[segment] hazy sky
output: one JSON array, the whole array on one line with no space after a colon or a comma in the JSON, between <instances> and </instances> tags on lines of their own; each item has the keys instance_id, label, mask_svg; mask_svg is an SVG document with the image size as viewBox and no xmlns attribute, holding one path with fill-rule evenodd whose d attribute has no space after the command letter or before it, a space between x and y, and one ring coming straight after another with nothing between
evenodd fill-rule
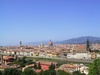
<instances>
[{"instance_id":1,"label":"hazy sky","mask_svg":"<svg viewBox=\"0 0 100 75\"><path fill-rule=\"evenodd\" d=\"M50 39L54 41L59 40L64 40L75 37L86 36L95 36L100 37L100 0L0 0L0 45L10 45L19 44L19 42L20 40L24 42L44 41L50 40Z\"/></svg>"}]
</instances>

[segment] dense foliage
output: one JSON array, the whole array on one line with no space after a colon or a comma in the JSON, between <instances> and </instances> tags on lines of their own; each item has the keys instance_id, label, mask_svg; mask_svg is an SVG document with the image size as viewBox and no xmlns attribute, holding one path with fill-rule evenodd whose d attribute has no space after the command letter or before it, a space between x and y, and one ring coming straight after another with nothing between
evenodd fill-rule
<instances>
[{"instance_id":1,"label":"dense foliage","mask_svg":"<svg viewBox=\"0 0 100 75\"><path fill-rule=\"evenodd\" d=\"M25 65L33 64L33 61L29 59L28 60L25 56L21 58L19 58L12 63L12 64L16 64L21 66L19 67L25 67Z\"/></svg>"},{"instance_id":2,"label":"dense foliage","mask_svg":"<svg viewBox=\"0 0 100 75\"><path fill-rule=\"evenodd\" d=\"M57 70L59 71L53 70L49 70L51 69L44 71L39 72L41 73L36 73L34 69L30 68L26 68L22 73L22 71L15 68L8 68L3 71L5 72L0 73L0 75L84 75L86 74L82 74L78 71L72 73L74 74L71 74L62 70Z\"/></svg>"},{"instance_id":3,"label":"dense foliage","mask_svg":"<svg viewBox=\"0 0 100 75\"><path fill-rule=\"evenodd\" d=\"M6 68L3 73L3 74L0 75L21 75L22 72L20 72L22 71L15 68Z\"/></svg>"},{"instance_id":4,"label":"dense foliage","mask_svg":"<svg viewBox=\"0 0 100 75\"><path fill-rule=\"evenodd\" d=\"M57 73L57 75L71 75L71 74L66 72L62 70L58 70Z\"/></svg>"},{"instance_id":5,"label":"dense foliage","mask_svg":"<svg viewBox=\"0 0 100 75\"><path fill-rule=\"evenodd\" d=\"M96 59L93 61L94 62L90 64L89 70L89 74L87 75L100 75L100 58Z\"/></svg>"},{"instance_id":6,"label":"dense foliage","mask_svg":"<svg viewBox=\"0 0 100 75\"><path fill-rule=\"evenodd\" d=\"M54 70L55 68L55 64L51 63L50 67L49 68L50 70Z\"/></svg>"},{"instance_id":7,"label":"dense foliage","mask_svg":"<svg viewBox=\"0 0 100 75\"><path fill-rule=\"evenodd\" d=\"M72 75L84 75L86 74L79 72L81 71L76 71L72 73L74 74Z\"/></svg>"},{"instance_id":8,"label":"dense foliage","mask_svg":"<svg viewBox=\"0 0 100 75\"><path fill-rule=\"evenodd\" d=\"M23 71L21 75L37 75L37 73L30 68L28 68L24 70L24 73Z\"/></svg>"},{"instance_id":9,"label":"dense foliage","mask_svg":"<svg viewBox=\"0 0 100 75\"><path fill-rule=\"evenodd\" d=\"M41 73L36 73L37 68L38 69L41 69L41 64L40 63L36 64L35 62L34 67L28 68L23 71L23 72L20 70L16 68L7 68L3 70L5 71L0 71L0 75L86 75L80 72L81 71L76 71L71 74L62 70L61 70L56 71L55 69L55 65L52 63L49 68L49 70L43 71L39 72ZM87 75L100 75L100 58L96 59L90 64L89 69L89 74ZM16 60L22 62L20 63L22 67L24 64L22 63L27 63L27 61L25 57L19 60Z\"/></svg>"}]
</instances>

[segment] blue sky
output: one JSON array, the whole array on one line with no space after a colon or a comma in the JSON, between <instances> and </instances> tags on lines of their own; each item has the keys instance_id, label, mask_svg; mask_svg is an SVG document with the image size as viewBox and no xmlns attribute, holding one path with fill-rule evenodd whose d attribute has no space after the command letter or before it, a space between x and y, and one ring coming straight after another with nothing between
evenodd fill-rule
<instances>
[{"instance_id":1,"label":"blue sky","mask_svg":"<svg viewBox=\"0 0 100 75\"><path fill-rule=\"evenodd\" d=\"M41 41L46 41L51 39L51 40L55 41L59 40L57 41L65 40L71 38L83 36L93 36L100 37L100 0L0 0L0 45L12 45L19 44L19 42L20 40L26 43L28 42Z\"/></svg>"}]
</instances>

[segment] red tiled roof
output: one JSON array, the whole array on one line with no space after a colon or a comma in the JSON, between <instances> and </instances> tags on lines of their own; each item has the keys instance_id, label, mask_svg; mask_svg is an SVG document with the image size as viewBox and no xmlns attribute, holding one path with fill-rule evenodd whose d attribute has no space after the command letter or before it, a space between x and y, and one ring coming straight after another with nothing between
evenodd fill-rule
<instances>
[{"instance_id":1,"label":"red tiled roof","mask_svg":"<svg viewBox=\"0 0 100 75\"><path fill-rule=\"evenodd\" d=\"M37 73L40 73L42 71L40 70L36 70Z\"/></svg>"},{"instance_id":2,"label":"red tiled roof","mask_svg":"<svg viewBox=\"0 0 100 75\"><path fill-rule=\"evenodd\" d=\"M11 56L6 56L2 58L4 59L2 60L6 60L13 59L13 57Z\"/></svg>"},{"instance_id":3,"label":"red tiled roof","mask_svg":"<svg viewBox=\"0 0 100 75\"><path fill-rule=\"evenodd\" d=\"M44 71L49 69L49 65L43 65L42 63L41 67L42 71L43 69Z\"/></svg>"}]
</instances>

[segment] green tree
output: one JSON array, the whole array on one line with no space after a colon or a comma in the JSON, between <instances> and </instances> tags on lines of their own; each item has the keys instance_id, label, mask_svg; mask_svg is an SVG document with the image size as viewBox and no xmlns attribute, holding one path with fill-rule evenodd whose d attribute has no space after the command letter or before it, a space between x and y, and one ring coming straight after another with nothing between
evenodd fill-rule
<instances>
[{"instance_id":1,"label":"green tree","mask_svg":"<svg viewBox=\"0 0 100 75\"><path fill-rule=\"evenodd\" d=\"M7 68L5 69L4 70L3 75L21 75L22 72L19 70L15 68Z\"/></svg>"},{"instance_id":2,"label":"green tree","mask_svg":"<svg viewBox=\"0 0 100 75\"><path fill-rule=\"evenodd\" d=\"M22 74L23 75L37 75L37 73L30 68L27 68L27 70L26 68Z\"/></svg>"},{"instance_id":3,"label":"green tree","mask_svg":"<svg viewBox=\"0 0 100 75\"><path fill-rule=\"evenodd\" d=\"M25 67L26 63L27 63L26 58L26 56L24 56L24 58L23 56L21 60L20 58L20 67Z\"/></svg>"},{"instance_id":4,"label":"green tree","mask_svg":"<svg viewBox=\"0 0 100 75\"><path fill-rule=\"evenodd\" d=\"M56 75L56 71L54 70L50 70L50 75Z\"/></svg>"},{"instance_id":5,"label":"green tree","mask_svg":"<svg viewBox=\"0 0 100 75\"><path fill-rule=\"evenodd\" d=\"M19 62L21 62L21 59L19 58L16 60Z\"/></svg>"},{"instance_id":6,"label":"green tree","mask_svg":"<svg viewBox=\"0 0 100 75\"><path fill-rule=\"evenodd\" d=\"M55 68L55 64L51 63L50 67L49 65L49 70L54 70Z\"/></svg>"},{"instance_id":7,"label":"green tree","mask_svg":"<svg viewBox=\"0 0 100 75\"><path fill-rule=\"evenodd\" d=\"M44 71L43 75L50 75L50 71L49 70L45 70L47 71Z\"/></svg>"},{"instance_id":8,"label":"green tree","mask_svg":"<svg viewBox=\"0 0 100 75\"><path fill-rule=\"evenodd\" d=\"M22 61L20 64L20 67L25 67L25 65Z\"/></svg>"},{"instance_id":9,"label":"green tree","mask_svg":"<svg viewBox=\"0 0 100 75\"><path fill-rule=\"evenodd\" d=\"M41 69L41 65L39 61L38 65L38 69Z\"/></svg>"},{"instance_id":10,"label":"green tree","mask_svg":"<svg viewBox=\"0 0 100 75\"><path fill-rule=\"evenodd\" d=\"M81 71L75 71L74 70L73 75L84 75L86 74L79 72Z\"/></svg>"},{"instance_id":11,"label":"green tree","mask_svg":"<svg viewBox=\"0 0 100 75\"><path fill-rule=\"evenodd\" d=\"M25 65L26 61L26 57L25 55L22 59L22 61Z\"/></svg>"},{"instance_id":12,"label":"green tree","mask_svg":"<svg viewBox=\"0 0 100 75\"><path fill-rule=\"evenodd\" d=\"M36 63L34 63L34 69L37 69L38 68Z\"/></svg>"},{"instance_id":13,"label":"green tree","mask_svg":"<svg viewBox=\"0 0 100 75\"><path fill-rule=\"evenodd\" d=\"M58 70L57 73L57 75L71 75L71 74L66 72L62 70Z\"/></svg>"},{"instance_id":14,"label":"green tree","mask_svg":"<svg viewBox=\"0 0 100 75\"><path fill-rule=\"evenodd\" d=\"M89 69L89 74L87 75L100 75L100 58L96 59L93 61L94 62L90 64Z\"/></svg>"},{"instance_id":15,"label":"green tree","mask_svg":"<svg viewBox=\"0 0 100 75\"><path fill-rule=\"evenodd\" d=\"M32 60L28 60L27 63L27 65L32 64L33 64L33 61Z\"/></svg>"},{"instance_id":16,"label":"green tree","mask_svg":"<svg viewBox=\"0 0 100 75\"><path fill-rule=\"evenodd\" d=\"M42 71L38 74L41 75L56 75L56 71L54 70L45 70L47 71Z\"/></svg>"},{"instance_id":17,"label":"green tree","mask_svg":"<svg viewBox=\"0 0 100 75\"><path fill-rule=\"evenodd\" d=\"M83 73L82 73L81 75L87 75Z\"/></svg>"},{"instance_id":18,"label":"green tree","mask_svg":"<svg viewBox=\"0 0 100 75\"><path fill-rule=\"evenodd\" d=\"M86 45L87 52L90 47L89 39L87 39L87 47Z\"/></svg>"},{"instance_id":19,"label":"green tree","mask_svg":"<svg viewBox=\"0 0 100 75\"><path fill-rule=\"evenodd\" d=\"M3 73L3 71L0 71L0 75L4 74Z\"/></svg>"},{"instance_id":20,"label":"green tree","mask_svg":"<svg viewBox=\"0 0 100 75\"><path fill-rule=\"evenodd\" d=\"M81 75L80 71L75 71L74 70L73 75Z\"/></svg>"},{"instance_id":21,"label":"green tree","mask_svg":"<svg viewBox=\"0 0 100 75\"><path fill-rule=\"evenodd\" d=\"M39 75L44 75L44 71L42 69L41 72L40 71Z\"/></svg>"}]
</instances>

